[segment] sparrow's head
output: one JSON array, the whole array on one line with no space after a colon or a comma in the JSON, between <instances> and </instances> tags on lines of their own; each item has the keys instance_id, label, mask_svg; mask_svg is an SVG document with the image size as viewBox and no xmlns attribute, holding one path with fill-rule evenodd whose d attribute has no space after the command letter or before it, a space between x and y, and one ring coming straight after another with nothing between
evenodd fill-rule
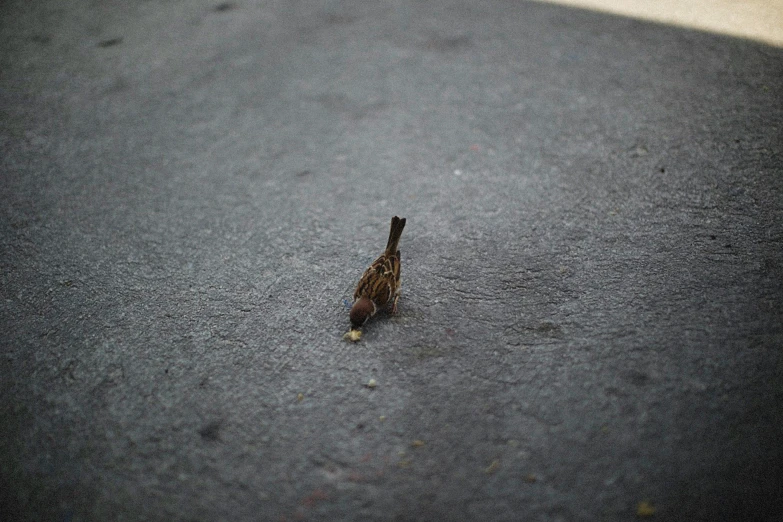
<instances>
[{"instance_id":1,"label":"sparrow's head","mask_svg":"<svg viewBox=\"0 0 783 522\"><path fill-rule=\"evenodd\" d=\"M354 328L360 328L376 311L376 307L372 300L367 297L360 297L353 305L350 312L350 319L351 323Z\"/></svg>"}]
</instances>

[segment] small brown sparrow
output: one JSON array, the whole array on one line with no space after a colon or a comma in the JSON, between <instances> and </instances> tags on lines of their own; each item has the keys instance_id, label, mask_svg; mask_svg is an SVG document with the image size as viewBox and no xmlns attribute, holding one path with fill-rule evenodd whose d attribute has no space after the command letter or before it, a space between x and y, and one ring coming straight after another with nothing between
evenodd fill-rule
<instances>
[{"instance_id":1,"label":"small brown sparrow","mask_svg":"<svg viewBox=\"0 0 783 522\"><path fill-rule=\"evenodd\" d=\"M401 234L407 219L394 216L391 221L390 233L384 253L377 258L363 274L354 293L354 302L350 312L350 319L352 326L352 330L357 330L382 307L392 302L392 314L396 313L400 289L400 253L398 246Z\"/></svg>"}]
</instances>

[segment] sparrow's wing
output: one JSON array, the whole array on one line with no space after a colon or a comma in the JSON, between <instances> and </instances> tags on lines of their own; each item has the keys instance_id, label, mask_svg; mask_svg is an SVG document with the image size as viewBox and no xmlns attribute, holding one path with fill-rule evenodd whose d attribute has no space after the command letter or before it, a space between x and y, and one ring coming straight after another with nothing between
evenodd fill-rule
<instances>
[{"instance_id":1,"label":"sparrow's wing","mask_svg":"<svg viewBox=\"0 0 783 522\"><path fill-rule=\"evenodd\" d=\"M395 278L397 287L399 287L400 282L401 264L401 259L400 250L397 249L395 262L393 266L393 270L395 274Z\"/></svg>"},{"instance_id":2,"label":"sparrow's wing","mask_svg":"<svg viewBox=\"0 0 783 522\"><path fill-rule=\"evenodd\" d=\"M397 276L399 272L399 261L396 256L390 256L382 255L365 271L358 285L354 294L354 300L363 297L367 297L371 299L379 306L386 304L396 288Z\"/></svg>"}]
</instances>

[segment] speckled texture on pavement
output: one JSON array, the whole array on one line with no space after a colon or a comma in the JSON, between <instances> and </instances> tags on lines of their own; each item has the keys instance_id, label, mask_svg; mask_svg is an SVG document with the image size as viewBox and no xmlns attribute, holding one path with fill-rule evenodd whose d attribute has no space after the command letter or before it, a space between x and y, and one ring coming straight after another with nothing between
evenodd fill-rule
<instances>
[{"instance_id":1,"label":"speckled texture on pavement","mask_svg":"<svg viewBox=\"0 0 783 522\"><path fill-rule=\"evenodd\" d=\"M2 247L0 390L0 501L10 520L96 521L327 520L631 520L654 512L655 520L774 520L780 515L783 459L783 166L781 159L783 51L755 43L556 6L514 1L466 2L4 2L0 10L0 239ZM392 214L409 220L401 240L403 292L398 316L374 319L357 345L344 341L353 284L384 245Z\"/></svg>"}]
</instances>

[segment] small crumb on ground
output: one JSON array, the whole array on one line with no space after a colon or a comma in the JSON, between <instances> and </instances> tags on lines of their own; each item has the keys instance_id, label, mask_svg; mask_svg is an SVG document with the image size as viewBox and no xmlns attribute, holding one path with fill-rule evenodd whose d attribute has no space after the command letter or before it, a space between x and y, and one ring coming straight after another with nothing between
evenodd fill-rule
<instances>
[{"instance_id":1,"label":"small crumb on ground","mask_svg":"<svg viewBox=\"0 0 783 522\"><path fill-rule=\"evenodd\" d=\"M496 472L499 468L500 466L500 462L498 459L494 459L487 468L485 468L484 472L488 474L492 474Z\"/></svg>"},{"instance_id":2,"label":"small crumb on ground","mask_svg":"<svg viewBox=\"0 0 783 522\"><path fill-rule=\"evenodd\" d=\"M655 507L649 502L645 500L639 503L637 507L637 517L652 517L655 513Z\"/></svg>"},{"instance_id":3,"label":"small crumb on ground","mask_svg":"<svg viewBox=\"0 0 783 522\"><path fill-rule=\"evenodd\" d=\"M350 329L343 337L343 338L352 342L357 342L360 340L362 332L359 330Z\"/></svg>"}]
</instances>

